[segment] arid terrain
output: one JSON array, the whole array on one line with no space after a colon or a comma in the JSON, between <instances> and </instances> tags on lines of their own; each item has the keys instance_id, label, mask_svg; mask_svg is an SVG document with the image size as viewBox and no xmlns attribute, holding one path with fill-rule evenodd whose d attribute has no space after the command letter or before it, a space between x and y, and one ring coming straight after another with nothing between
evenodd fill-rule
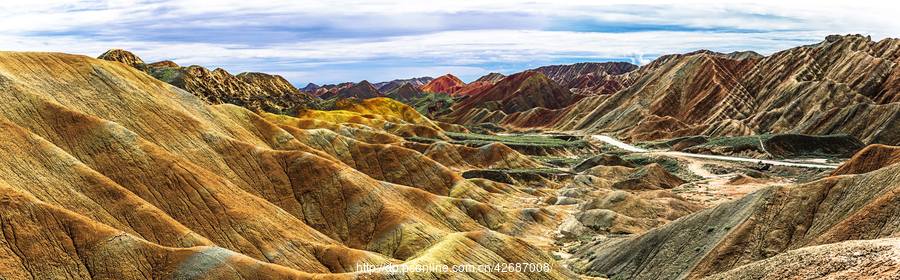
<instances>
[{"instance_id":1,"label":"arid terrain","mask_svg":"<svg viewBox=\"0 0 900 280\"><path fill-rule=\"evenodd\" d=\"M900 270L900 39L873 40L863 35L832 35L815 44L795 47L765 56L752 52L719 53L706 50L662 56L642 66L621 62L584 63L544 66L517 73L489 73L468 83L453 75L296 86L277 74L252 72L233 74L214 65L181 65L176 61L147 62L128 50L112 49L96 58L63 53L0 52L0 226L0 279L893 279ZM466 267L466 271L440 271L440 267ZM391 270L427 267L424 271Z\"/></svg>"}]
</instances>

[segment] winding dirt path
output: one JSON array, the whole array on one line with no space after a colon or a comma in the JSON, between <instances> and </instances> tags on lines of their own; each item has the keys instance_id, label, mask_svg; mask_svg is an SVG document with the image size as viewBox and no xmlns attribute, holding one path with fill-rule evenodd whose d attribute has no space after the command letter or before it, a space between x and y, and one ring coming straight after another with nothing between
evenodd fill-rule
<instances>
[{"instance_id":1,"label":"winding dirt path","mask_svg":"<svg viewBox=\"0 0 900 280\"><path fill-rule=\"evenodd\" d=\"M835 169L840 165L832 164L824 164L802 163L787 161L758 159L738 157L714 155L700 154L662 150L651 150L645 149L628 144L606 135L591 135L592 139L606 143L627 151L637 153L647 153L672 156L715 160L741 162L770 164L771 165L809 168L824 169Z\"/></svg>"}]
</instances>

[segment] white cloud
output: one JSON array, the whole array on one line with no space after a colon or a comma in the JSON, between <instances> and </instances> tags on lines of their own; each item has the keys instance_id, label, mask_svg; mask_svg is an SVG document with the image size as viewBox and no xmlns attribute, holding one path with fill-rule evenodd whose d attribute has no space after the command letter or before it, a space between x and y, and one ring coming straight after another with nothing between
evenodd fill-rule
<instances>
[{"instance_id":1,"label":"white cloud","mask_svg":"<svg viewBox=\"0 0 900 280\"><path fill-rule=\"evenodd\" d=\"M860 33L873 35L876 39L899 36L900 20L894 13L900 9L900 3L885 1L876 5L841 1L683 1L673 5L668 1L554 1L550 0L440 1L249 1L240 0L159 1L6 1L0 2L0 50L60 51L95 56L110 48L129 48L148 60L172 59L181 64L199 64L213 67L226 65L232 73L245 70L279 72L295 81L337 79L344 73L348 80L373 79L386 73L400 77L423 75L440 75L442 71L466 71L495 70L498 64L520 64L579 59L589 60L617 58L643 63L661 54L706 49L729 51L750 49L765 53L820 40L827 34ZM266 33L253 37L254 28L224 42L216 40L249 27L264 27L285 34L299 34L298 38L280 39ZM191 34L192 30L218 31L217 35ZM629 26L649 26L640 30L629 30Z\"/></svg>"}]
</instances>

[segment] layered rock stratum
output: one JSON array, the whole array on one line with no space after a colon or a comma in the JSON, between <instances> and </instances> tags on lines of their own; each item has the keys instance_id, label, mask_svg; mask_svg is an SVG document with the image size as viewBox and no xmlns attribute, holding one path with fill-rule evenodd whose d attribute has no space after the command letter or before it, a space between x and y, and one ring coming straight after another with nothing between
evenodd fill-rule
<instances>
[{"instance_id":1,"label":"layered rock stratum","mask_svg":"<svg viewBox=\"0 0 900 280\"><path fill-rule=\"evenodd\" d=\"M587 62L568 65L557 65L543 66L531 70L542 73L555 82L577 93L589 95L614 93L619 90L630 84L631 80L629 75L624 75L630 72L636 70L638 66L625 62L608 62L596 63Z\"/></svg>"}]
</instances>

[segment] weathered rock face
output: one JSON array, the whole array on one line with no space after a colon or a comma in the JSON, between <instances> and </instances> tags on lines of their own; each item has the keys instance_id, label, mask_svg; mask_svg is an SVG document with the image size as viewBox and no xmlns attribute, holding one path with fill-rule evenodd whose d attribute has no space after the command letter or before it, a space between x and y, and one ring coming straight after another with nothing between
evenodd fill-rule
<instances>
[{"instance_id":1,"label":"weathered rock face","mask_svg":"<svg viewBox=\"0 0 900 280\"><path fill-rule=\"evenodd\" d=\"M145 65L140 58L130 52L122 50L109 50L98 58L106 60L117 61L147 72L156 78L190 92L212 104L233 104L257 111L262 111L280 114L295 114L299 111L308 108L317 108L316 102L312 96L301 92L281 76L255 72L243 73L235 76L220 68L211 71L206 68L198 66L181 67L170 61L163 61Z\"/></svg>"},{"instance_id":2,"label":"weathered rock face","mask_svg":"<svg viewBox=\"0 0 900 280\"><path fill-rule=\"evenodd\" d=\"M544 74L555 82L577 93L589 95L614 93L630 84L631 80L628 75L623 75L638 68L636 65L624 62L615 62L589 63L579 63L568 65L556 65L539 67L532 70Z\"/></svg>"},{"instance_id":3,"label":"weathered rock face","mask_svg":"<svg viewBox=\"0 0 900 280\"><path fill-rule=\"evenodd\" d=\"M633 279L655 279L700 278L719 273L735 276L749 272L740 266L766 260L782 253L806 247L802 252L815 252L822 249L808 246L832 244L848 240L865 240L892 237L900 232L900 225L896 221L900 198L900 166L892 165L881 169L864 174L830 177L801 185L768 187L752 193L739 200L728 202L683 218L640 235L606 242L597 242L583 246L576 255L579 260L574 265L579 270L594 274ZM790 260L798 253L787 253L763 263L777 263ZM840 252L825 248L824 256ZM780 273L791 274L775 266ZM737 273L727 273L733 269L738 269ZM895 264L884 268L896 269Z\"/></svg>"},{"instance_id":4,"label":"weathered rock face","mask_svg":"<svg viewBox=\"0 0 900 280\"><path fill-rule=\"evenodd\" d=\"M446 116L451 122L463 124L472 124L486 121L482 118L473 118L472 113L484 110L489 112L494 111L502 112L504 117L507 114L525 111L537 107L552 109L557 109L565 107L575 101L572 93L554 82L539 72L522 72L505 78L481 93L475 94L454 105L452 113Z\"/></svg>"},{"instance_id":5,"label":"weathered rock face","mask_svg":"<svg viewBox=\"0 0 900 280\"><path fill-rule=\"evenodd\" d=\"M395 146L354 141L339 134L278 124L244 108L227 104L211 105L191 93L168 84L125 64L72 55L40 53L0 53L0 120L0 151L7 156L0 159L0 228L5 236L0 241L0 274L4 278L214 278L218 279L283 278L384 279L385 274L362 275L355 271L358 263L458 264L473 261L489 263L522 262L551 263L551 273L471 274L472 278L567 279L574 277L545 253L515 237L506 235L525 225L539 228L548 226L516 209L499 208L490 194L418 152ZM220 71L197 74L208 79L245 81ZM266 80L271 89L278 88L276 79L245 76L252 81ZM460 275L438 274L435 278L451 279ZM390 142L388 138L373 137L366 140Z\"/></svg>"},{"instance_id":6,"label":"weathered rock face","mask_svg":"<svg viewBox=\"0 0 900 280\"><path fill-rule=\"evenodd\" d=\"M722 54L702 51L681 55L664 56L627 75L636 75L635 81L628 87L610 96L587 97L555 118L557 129L571 129L618 134L624 138L646 140L701 134L719 136L766 133L833 134L849 134L867 143L900 144L900 103L895 102L898 90L894 82L900 67L896 67L900 54L900 41L890 38L875 43L864 36L832 36L818 44L790 49L764 58L746 53Z\"/></svg>"},{"instance_id":7,"label":"weathered rock face","mask_svg":"<svg viewBox=\"0 0 900 280\"><path fill-rule=\"evenodd\" d=\"M446 74L435 79L422 86L421 89L426 92L437 93L441 93L452 94L464 87L465 83L455 76L451 74Z\"/></svg>"}]
</instances>

